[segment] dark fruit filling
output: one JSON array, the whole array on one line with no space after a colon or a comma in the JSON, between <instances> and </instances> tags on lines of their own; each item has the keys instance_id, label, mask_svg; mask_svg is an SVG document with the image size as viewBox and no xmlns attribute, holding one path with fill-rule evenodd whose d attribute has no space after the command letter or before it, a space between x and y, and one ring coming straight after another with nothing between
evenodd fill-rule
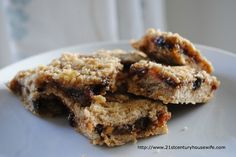
<instances>
[{"instance_id":1,"label":"dark fruit filling","mask_svg":"<svg viewBox=\"0 0 236 157\"><path fill-rule=\"evenodd\" d=\"M155 45L160 48L164 48L171 49L175 46L171 43L166 41L163 36L158 36L160 37L156 37L154 40Z\"/></svg>"},{"instance_id":2,"label":"dark fruit filling","mask_svg":"<svg viewBox=\"0 0 236 157\"><path fill-rule=\"evenodd\" d=\"M212 90L216 90L217 88L217 86L216 85L212 85L211 91Z\"/></svg>"},{"instance_id":3,"label":"dark fruit filling","mask_svg":"<svg viewBox=\"0 0 236 157\"><path fill-rule=\"evenodd\" d=\"M103 84L100 84L94 85L90 87L89 87L93 93L94 95L98 95L104 92L105 91L107 86L108 86L109 82L108 81L110 80L105 79L104 81L103 79Z\"/></svg>"},{"instance_id":4,"label":"dark fruit filling","mask_svg":"<svg viewBox=\"0 0 236 157\"><path fill-rule=\"evenodd\" d=\"M93 85L95 86L91 87L91 91L96 95L98 95L104 90L104 86L102 85Z\"/></svg>"},{"instance_id":5,"label":"dark fruit filling","mask_svg":"<svg viewBox=\"0 0 236 157\"><path fill-rule=\"evenodd\" d=\"M46 85L48 84L42 84L38 89L39 92L43 92L46 91L47 88L50 87L61 90L62 91L68 96L77 101L81 104L82 107L90 106L92 99L93 95L98 95L102 93L106 90L106 88L109 84L110 79L108 78L104 78L101 84L94 85L80 88L76 87L64 87L59 84L60 83L54 82L53 83Z\"/></svg>"},{"instance_id":6,"label":"dark fruit filling","mask_svg":"<svg viewBox=\"0 0 236 157\"><path fill-rule=\"evenodd\" d=\"M69 96L72 97L72 98L80 103L82 107L90 106L92 99L93 94L94 94L92 90L88 87L83 89L73 88L74 87L65 89L65 93Z\"/></svg>"},{"instance_id":7,"label":"dark fruit filling","mask_svg":"<svg viewBox=\"0 0 236 157\"><path fill-rule=\"evenodd\" d=\"M97 124L95 128L95 130L100 136L101 134L102 133L104 128L102 124Z\"/></svg>"},{"instance_id":8,"label":"dark fruit filling","mask_svg":"<svg viewBox=\"0 0 236 157\"><path fill-rule=\"evenodd\" d=\"M75 127L76 127L76 123L77 125L74 113L70 112L67 119L68 119L69 123L70 126Z\"/></svg>"},{"instance_id":9,"label":"dark fruit filling","mask_svg":"<svg viewBox=\"0 0 236 157\"><path fill-rule=\"evenodd\" d=\"M151 119L148 117L143 117L137 120L136 121L134 125L134 128L141 131L146 131L144 130L148 129L148 127L149 127L151 123Z\"/></svg>"},{"instance_id":10,"label":"dark fruit filling","mask_svg":"<svg viewBox=\"0 0 236 157\"><path fill-rule=\"evenodd\" d=\"M135 121L136 122L132 125L128 124L119 126L115 126L113 131L112 134L117 135L122 135L131 133L133 130L136 131L145 131L151 126L152 122L150 118L148 117L143 117L139 119ZM97 124L95 128L95 130L100 136L103 131L104 129L104 126L100 124Z\"/></svg>"},{"instance_id":11,"label":"dark fruit filling","mask_svg":"<svg viewBox=\"0 0 236 157\"><path fill-rule=\"evenodd\" d=\"M148 69L144 67L142 68L131 68L130 71L131 76L132 75L136 75L140 77L145 75L148 71Z\"/></svg>"},{"instance_id":12,"label":"dark fruit filling","mask_svg":"<svg viewBox=\"0 0 236 157\"><path fill-rule=\"evenodd\" d=\"M198 77L195 78L197 79L193 82L193 86L192 89L195 90L199 88L200 88L202 81L202 79Z\"/></svg>"},{"instance_id":13,"label":"dark fruit filling","mask_svg":"<svg viewBox=\"0 0 236 157\"><path fill-rule=\"evenodd\" d=\"M39 112L40 111L40 107L41 109L43 105L42 106L42 102L46 101L42 99L38 99L34 101L33 102L34 111L36 112ZM45 106L45 105L44 104L44 106Z\"/></svg>"},{"instance_id":14,"label":"dark fruit filling","mask_svg":"<svg viewBox=\"0 0 236 157\"><path fill-rule=\"evenodd\" d=\"M120 62L122 63L124 67L123 68L124 73L125 72L129 71L130 67L134 62L130 62L126 61L127 62Z\"/></svg>"},{"instance_id":15,"label":"dark fruit filling","mask_svg":"<svg viewBox=\"0 0 236 157\"><path fill-rule=\"evenodd\" d=\"M138 132L145 131L150 128L153 123L151 119L148 117L142 117L137 120L136 120L134 124L127 124L119 126L114 126L113 129L112 134L116 135L120 135L129 134L132 132ZM168 114L166 114L162 111L161 111L157 113L158 121L158 126L162 126L166 121L170 119L170 115ZM105 129L103 125L101 124L97 124L95 128L95 131L97 132L100 136Z\"/></svg>"},{"instance_id":16,"label":"dark fruit filling","mask_svg":"<svg viewBox=\"0 0 236 157\"><path fill-rule=\"evenodd\" d=\"M109 85L110 81L110 79L108 78L104 78L101 84L100 84L89 86L82 88L77 88L73 87L67 88L63 88L59 87L64 91L66 92L64 93L80 103L82 107L90 106L92 99L92 98L94 95L98 95L105 91L107 86Z\"/></svg>"},{"instance_id":17,"label":"dark fruit filling","mask_svg":"<svg viewBox=\"0 0 236 157\"><path fill-rule=\"evenodd\" d=\"M47 88L48 87L46 82L41 82L43 83L40 83L39 87L37 89L38 92L45 92ZM54 83L53 84L54 86Z\"/></svg>"},{"instance_id":18,"label":"dark fruit filling","mask_svg":"<svg viewBox=\"0 0 236 157\"><path fill-rule=\"evenodd\" d=\"M41 97L34 101L33 102L34 111L37 113L42 114L49 114L53 116L62 115L66 113L67 111L67 109L60 99L60 98L57 97L53 95L48 95L50 96Z\"/></svg>"},{"instance_id":19,"label":"dark fruit filling","mask_svg":"<svg viewBox=\"0 0 236 157\"><path fill-rule=\"evenodd\" d=\"M164 47L165 45L165 41L164 37L160 36L161 37L155 38L154 43L159 47Z\"/></svg>"}]
</instances>

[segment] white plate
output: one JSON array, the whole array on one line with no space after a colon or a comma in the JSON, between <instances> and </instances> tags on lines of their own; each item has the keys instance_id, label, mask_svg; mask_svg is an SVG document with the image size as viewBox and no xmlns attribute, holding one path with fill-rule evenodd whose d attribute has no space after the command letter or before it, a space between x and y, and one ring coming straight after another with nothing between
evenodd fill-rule
<instances>
[{"instance_id":1,"label":"white plate","mask_svg":"<svg viewBox=\"0 0 236 157\"><path fill-rule=\"evenodd\" d=\"M217 49L199 45L197 46L208 59L211 60L215 68L215 74L221 82L220 90L219 88L214 99L206 105L188 106L181 107L173 113L172 119L168 122L169 129L169 133L165 135L157 136L139 141L135 144L129 144L119 147L113 148L109 148L91 145L85 137L77 133L69 126L65 120L61 119L45 119L37 117L24 109L20 102L16 97L9 93L4 84L8 81L15 75L17 71L24 69L31 68L39 64L46 64L52 59L59 56L63 51L82 52L88 53L101 48L110 49L122 48L123 49L131 49L127 41L117 43L103 43L93 44L68 48L52 51L33 57L24 60L9 66L0 71L0 157L4 156L11 157L40 157L44 156L57 157L75 157L86 156L90 157L99 156L115 156L119 157L132 156L155 156L159 155L164 156L199 156L232 156L236 154L236 124L235 126L236 117L236 55ZM138 149L138 146L167 146L175 146L225 146L226 149L215 150L211 149L205 150L174 149L160 150L148 150Z\"/></svg>"}]
</instances>

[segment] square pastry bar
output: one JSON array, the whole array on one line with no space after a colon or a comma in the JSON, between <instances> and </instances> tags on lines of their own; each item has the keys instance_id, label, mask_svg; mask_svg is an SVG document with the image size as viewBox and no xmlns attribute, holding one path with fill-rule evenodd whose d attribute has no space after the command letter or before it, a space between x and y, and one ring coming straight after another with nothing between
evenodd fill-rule
<instances>
[{"instance_id":1,"label":"square pastry bar","mask_svg":"<svg viewBox=\"0 0 236 157\"><path fill-rule=\"evenodd\" d=\"M144 96L150 98L163 101L166 104L170 103L179 104L186 104L190 103L194 104L199 103L204 103L208 101L212 98L215 91L218 87L220 83L215 76L212 76L203 70L200 71L195 69L188 66L169 66L163 65L150 61L141 61L134 64L130 67L128 87L128 92L138 95Z\"/></svg>"}]
</instances>

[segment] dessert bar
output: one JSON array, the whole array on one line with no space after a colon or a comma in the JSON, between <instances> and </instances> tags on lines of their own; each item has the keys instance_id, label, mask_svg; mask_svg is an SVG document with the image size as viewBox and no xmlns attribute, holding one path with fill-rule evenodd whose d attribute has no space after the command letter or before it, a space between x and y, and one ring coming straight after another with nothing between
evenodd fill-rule
<instances>
[{"instance_id":1,"label":"dessert bar","mask_svg":"<svg viewBox=\"0 0 236 157\"><path fill-rule=\"evenodd\" d=\"M163 101L166 104L170 103L179 104L186 104L190 103L194 104L199 103L205 103L213 97L214 92L218 87L220 83L215 77L210 75L205 71L199 71L195 69L188 66L169 66L163 65L150 61L141 61L134 64L130 67L128 86L128 92L138 95L144 96L150 98Z\"/></svg>"}]
</instances>

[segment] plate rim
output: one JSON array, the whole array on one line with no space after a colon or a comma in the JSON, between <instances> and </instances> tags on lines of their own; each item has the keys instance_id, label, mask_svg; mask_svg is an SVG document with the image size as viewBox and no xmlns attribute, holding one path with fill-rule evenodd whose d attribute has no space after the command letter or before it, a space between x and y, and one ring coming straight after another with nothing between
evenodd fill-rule
<instances>
[{"instance_id":1,"label":"plate rim","mask_svg":"<svg viewBox=\"0 0 236 157\"><path fill-rule=\"evenodd\" d=\"M68 49L85 48L91 46L95 47L98 46L113 44L128 44L128 41L126 40L122 40L124 41L108 42L100 42L85 44L78 45L66 47L48 51L43 52L26 58L18 61L7 66L1 69L0 70L0 74L6 72L9 68L13 69L10 67L23 63L21 62L25 62L27 60L34 59L42 55L46 55L53 52L57 51L61 53L61 51L65 51ZM236 59L236 54L220 49L213 47L203 45L199 44L194 44L199 48L205 49L207 50L224 55L231 56ZM99 152L97 153L100 155L109 156L109 153ZM201 156L201 154L195 151L194 150L192 155L196 155ZM234 153L234 150L231 151L227 150L227 153L231 153L228 155L230 155ZM81 153L79 150L79 152L77 155L83 154L82 150ZM224 144L228 146L227 144L231 144L231 142ZM127 155L138 154L134 152L134 153ZM145 154L148 155L152 156L151 154L147 153ZM171 151L167 153L167 154L171 154ZM188 155L188 154L191 155L190 151L189 153L185 154ZM181 153L177 152L178 155L183 153ZM158 154L154 154L153 156L157 155ZM210 53L213 55L214 55L214 53ZM82 136L82 134L78 134L81 136ZM84 155L88 156L86 155L90 153L88 153ZM87 143L86 142L86 146L87 148ZM164 137L167 138L168 140L168 137ZM213 142L215 146L215 144L213 141L212 144ZM152 142L149 143L152 144ZM90 147L90 146L88 147L89 149ZM127 148L125 145L124 148L126 147ZM96 152L95 155L96 157ZM183 126L185 126L184 124ZM118 150L117 152L119 152Z\"/></svg>"}]
</instances>

